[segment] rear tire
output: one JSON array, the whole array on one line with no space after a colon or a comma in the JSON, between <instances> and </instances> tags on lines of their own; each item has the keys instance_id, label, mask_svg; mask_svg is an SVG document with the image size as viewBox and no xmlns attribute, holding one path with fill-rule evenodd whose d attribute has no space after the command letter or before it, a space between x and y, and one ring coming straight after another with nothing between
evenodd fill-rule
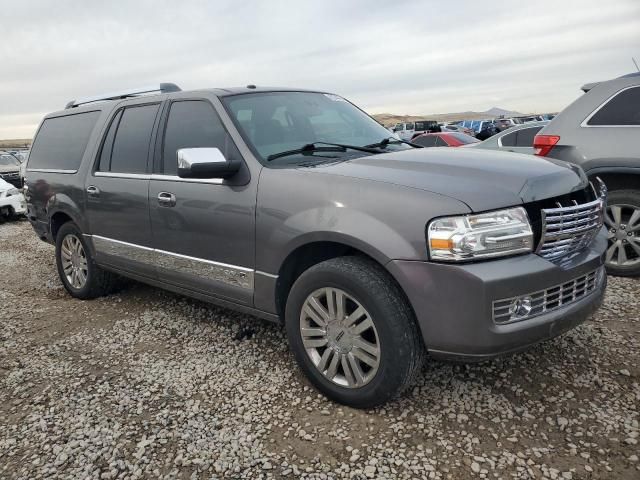
<instances>
[{"instance_id":1,"label":"rear tire","mask_svg":"<svg viewBox=\"0 0 640 480\"><path fill-rule=\"evenodd\" d=\"M365 258L352 256L327 260L308 269L296 280L288 296L285 315L287 334L292 351L300 367L314 386L330 399L355 408L368 408L380 405L403 392L413 381L423 362L424 350L421 336L412 311L403 293L384 269L374 262Z\"/></svg>"},{"instance_id":2,"label":"rear tire","mask_svg":"<svg viewBox=\"0 0 640 480\"><path fill-rule=\"evenodd\" d=\"M614 190L609 192L605 220L605 224L609 231L608 236L609 242L606 257L606 263L607 273L618 276L640 276L640 191L634 190Z\"/></svg>"},{"instance_id":3,"label":"rear tire","mask_svg":"<svg viewBox=\"0 0 640 480\"><path fill-rule=\"evenodd\" d=\"M67 222L61 226L56 236L56 261L59 277L68 293L78 299L91 299L109 294L115 290L119 283L119 277L112 273L101 269L94 261L87 243L82 233L75 223Z\"/></svg>"}]
</instances>

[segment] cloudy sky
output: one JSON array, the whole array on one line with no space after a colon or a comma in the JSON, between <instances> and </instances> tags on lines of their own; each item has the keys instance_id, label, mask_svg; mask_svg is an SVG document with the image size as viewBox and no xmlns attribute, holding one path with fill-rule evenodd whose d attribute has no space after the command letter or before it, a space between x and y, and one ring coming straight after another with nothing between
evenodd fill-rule
<instances>
[{"instance_id":1,"label":"cloudy sky","mask_svg":"<svg viewBox=\"0 0 640 480\"><path fill-rule=\"evenodd\" d=\"M0 0L3 16L0 46L0 138L30 138L44 113L60 109L69 99L164 81L174 82L186 89L254 84L314 88L340 93L372 113L419 114L485 110L494 106L521 111L558 111L580 94L579 87L586 82L618 76L633 71L632 55L640 62L640 0L468 1L291 0L287 1L130 1Z\"/></svg>"}]
</instances>

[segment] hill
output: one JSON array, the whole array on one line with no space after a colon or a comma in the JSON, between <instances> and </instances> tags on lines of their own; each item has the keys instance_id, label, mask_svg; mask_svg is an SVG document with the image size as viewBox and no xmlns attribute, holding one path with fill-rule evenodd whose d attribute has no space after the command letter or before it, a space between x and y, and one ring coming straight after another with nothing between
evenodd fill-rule
<instances>
[{"instance_id":1,"label":"hill","mask_svg":"<svg viewBox=\"0 0 640 480\"><path fill-rule=\"evenodd\" d=\"M375 114L371 115L379 122L386 126L401 122L408 122L425 119L446 122L464 120L483 119L492 118L503 115L506 116L522 116L523 114L518 112L512 111L497 107L495 107L483 112L469 111L453 113L431 114L421 115L417 116L413 115L400 115L388 113Z\"/></svg>"}]
</instances>

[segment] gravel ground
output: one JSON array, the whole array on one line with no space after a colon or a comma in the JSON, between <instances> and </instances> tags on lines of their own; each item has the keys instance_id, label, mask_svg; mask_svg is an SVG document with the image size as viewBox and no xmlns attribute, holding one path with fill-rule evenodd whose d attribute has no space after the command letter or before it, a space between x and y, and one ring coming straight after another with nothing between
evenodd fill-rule
<instances>
[{"instance_id":1,"label":"gravel ground","mask_svg":"<svg viewBox=\"0 0 640 480\"><path fill-rule=\"evenodd\" d=\"M640 280L611 278L605 304L592 320L563 336L516 356L479 365L454 365L430 360L412 392L383 408L360 412L331 403L312 389L293 364L283 330L276 325L135 283L116 295L92 301L77 301L66 295L55 273L53 247L38 241L27 222L0 223L0 479L69 478L299 478L320 479L343 478L458 479L477 478L640 479L639 410Z\"/></svg>"}]
</instances>

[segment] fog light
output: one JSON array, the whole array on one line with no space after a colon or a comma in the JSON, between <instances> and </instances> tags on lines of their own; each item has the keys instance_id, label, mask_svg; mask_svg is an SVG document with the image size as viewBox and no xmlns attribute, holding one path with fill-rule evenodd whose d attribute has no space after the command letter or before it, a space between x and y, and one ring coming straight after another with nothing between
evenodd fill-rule
<instances>
[{"instance_id":1,"label":"fog light","mask_svg":"<svg viewBox=\"0 0 640 480\"><path fill-rule=\"evenodd\" d=\"M532 298L529 296L525 296L521 297L518 297L512 300L509 307L509 312L511 320L521 319L527 317L530 313L532 309Z\"/></svg>"}]
</instances>

